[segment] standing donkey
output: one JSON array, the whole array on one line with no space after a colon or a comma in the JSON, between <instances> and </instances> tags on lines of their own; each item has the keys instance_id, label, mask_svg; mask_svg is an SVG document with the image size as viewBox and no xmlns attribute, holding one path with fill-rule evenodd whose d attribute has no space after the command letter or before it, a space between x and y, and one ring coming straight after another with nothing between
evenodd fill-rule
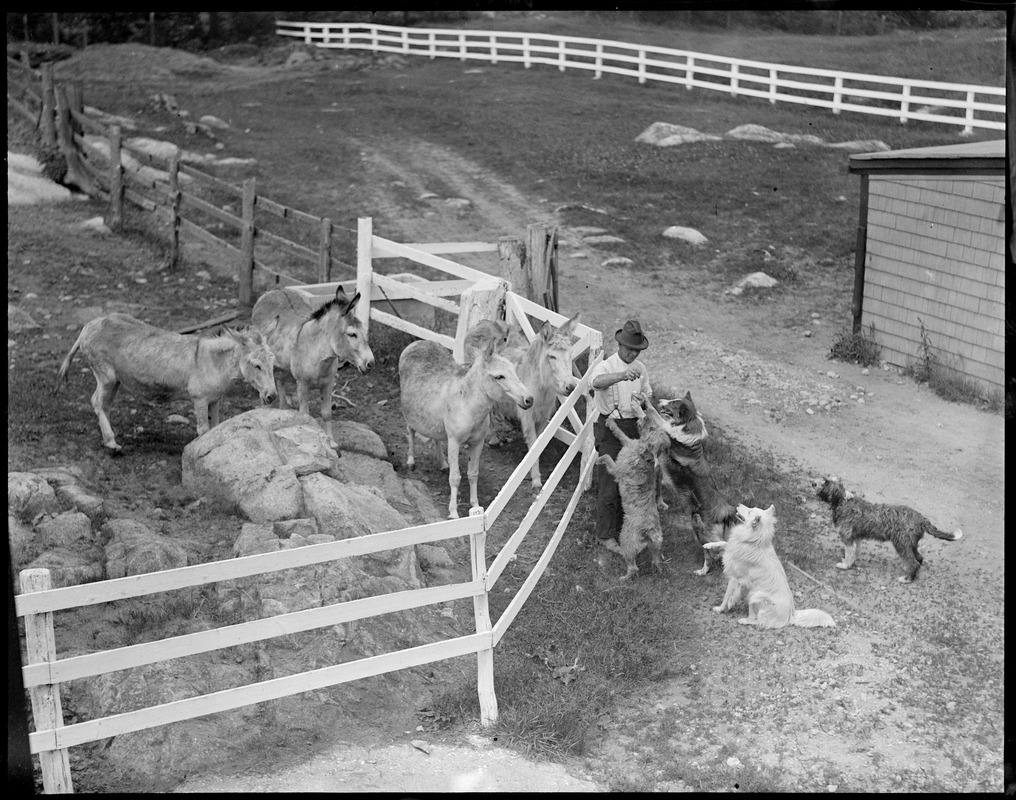
<instances>
[{"instance_id":1,"label":"standing donkey","mask_svg":"<svg viewBox=\"0 0 1016 800\"><path fill-rule=\"evenodd\" d=\"M116 439L107 415L121 383L133 392L161 396L184 391L194 404L198 436L218 424L221 398L236 379L240 378L259 391L263 403L271 403L275 397L274 357L260 331L225 329L225 334L215 337L184 335L154 327L127 314L113 313L87 322L60 366L58 390L66 378L72 359L80 348L96 379L96 388L91 401L99 422L104 448L115 454L122 450Z\"/></svg>"},{"instance_id":2,"label":"standing donkey","mask_svg":"<svg viewBox=\"0 0 1016 800\"><path fill-rule=\"evenodd\" d=\"M349 299L340 285L334 297L316 310L302 293L285 289L269 291L258 300L252 310L252 324L264 333L275 356L277 367L288 371L296 381L299 411L309 414L309 394L311 387L320 387L322 425L335 446L332 423L332 399L338 369L346 363L353 363L360 373L368 373L374 365L374 357L367 341L366 331L353 311L361 297L359 292ZM286 408L285 390L278 392L279 407Z\"/></svg>"},{"instance_id":3,"label":"standing donkey","mask_svg":"<svg viewBox=\"0 0 1016 800\"><path fill-rule=\"evenodd\" d=\"M524 409L506 399L495 403L494 413L510 419L518 419L527 446L531 448L555 410L558 395L568 395L577 385L573 372L570 350L575 327L579 320L580 312L556 328L547 320L531 343L516 344L515 335L506 335L504 323L488 320L481 321L470 330L465 341L466 356L487 341L495 340L499 351L513 362L520 379L533 393L534 401L531 408ZM537 491L543 486L538 462L531 469L532 488Z\"/></svg>"},{"instance_id":4,"label":"standing donkey","mask_svg":"<svg viewBox=\"0 0 1016 800\"><path fill-rule=\"evenodd\" d=\"M401 405L407 428L408 442L407 467L415 469L415 433L436 442L447 441L447 453L441 452L442 468L449 468L450 501L449 518L458 518L457 502L460 480L459 452L461 445L469 448L467 472L470 490L470 508L478 507L477 483L480 456L488 429L490 412L496 401L509 400L525 410L533 406L532 393L519 378L511 361L496 352L498 342L493 340L477 351L471 365L458 365L449 350L434 342L421 340L412 343L403 350L399 362Z\"/></svg>"}]
</instances>

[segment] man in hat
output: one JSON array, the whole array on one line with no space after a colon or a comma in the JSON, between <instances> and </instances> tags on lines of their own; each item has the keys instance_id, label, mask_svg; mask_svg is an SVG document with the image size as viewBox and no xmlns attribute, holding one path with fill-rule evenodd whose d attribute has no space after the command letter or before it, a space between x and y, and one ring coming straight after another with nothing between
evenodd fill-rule
<instances>
[{"instance_id":1,"label":"man in hat","mask_svg":"<svg viewBox=\"0 0 1016 800\"><path fill-rule=\"evenodd\" d=\"M594 423L594 440L598 455L608 454L616 460L622 445L606 426L607 417L612 418L624 434L631 438L639 438L635 407L642 398L649 399L653 393L645 366L638 358L649 345L638 320L627 320L615 334L618 350L594 368L592 377L593 403L600 416ZM599 473L595 529L597 540L618 539L623 517L623 510L618 485L604 466L597 466Z\"/></svg>"}]
</instances>

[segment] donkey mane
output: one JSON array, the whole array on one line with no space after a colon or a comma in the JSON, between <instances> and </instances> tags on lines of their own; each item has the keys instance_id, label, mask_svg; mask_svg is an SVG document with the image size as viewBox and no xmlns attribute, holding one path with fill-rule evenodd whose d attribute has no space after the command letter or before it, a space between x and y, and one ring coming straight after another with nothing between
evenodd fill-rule
<instances>
[{"instance_id":1,"label":"donkey mane","mask_svg":"<svg viewBox=\"0 0 1016 800\"><path fill-rule=\"evenodd\" d=\"M334 307L340 308L340 313L345 314L348 307L348 298L333 298L313 311L308 320L316 320L320 319L330 311Z\"/></svg>"}]
</instances>

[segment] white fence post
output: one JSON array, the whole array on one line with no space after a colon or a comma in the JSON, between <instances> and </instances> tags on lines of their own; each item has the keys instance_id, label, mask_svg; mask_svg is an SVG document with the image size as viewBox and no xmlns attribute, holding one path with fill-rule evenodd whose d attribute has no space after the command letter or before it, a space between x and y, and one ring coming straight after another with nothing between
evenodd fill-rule
<instances>
[{"instance_id":1,"label":"white fence post","mask_svg":"<svg viewBox=\"0 0 1016 800\"><path fill-rule=\"evenodd\" d=\"M490 49L491 51L491 55L490 59L492 65L497 63L497 54L496 37L493 33L489 38Z\"/></svg>"},{"instance_id":2,"label":"white fence post","mask_svg":"<svg viewBox=\"0 0 1016 800\"><path fill-rule=\"evenodd\" d=\"M737 63L731 63L730 78L730 92L731 96L736 96L738 93L738 78L739 72Z\"/></svg>"},{"instance_id":3,"label":"white fence post","mask_svg":"<svg viewBox=\"0 0 1016 800\"><path fill-rule=\"evenodd\" d=\"M961 135L971 135L973 132L973 126L975 110L974 108L975 92L969 90L966 95L965 126ZM1013 91L1012 86L1009 91Z\"/></svg>"},{"instance_id":4,"label":"white fence post","mask_svg":"<svg viewBox=\"0 0 1016 800\"><path fill-rule=\"evenodd\" d=\"M565 71L566 67L566 45L565 40L561 39L559 42L559 71Z\"/></svg>"},{"instance_id":5,"label":"white fence post","mask_svg":"<svg viewBox=\"0 0 1016 800\"><path fill-rule=\"evenodd\" d=\"M602 74L602 64L603 46L600 44L596 44L596 49L595 68L594 79L600 79Z\"/></svg>"},{"instance_id":6,"label":"white fence post","mask_svg":"<svg viewBox=\"0 0 1016 800\"><path fill-rule=\"evenodd\" d=\"M459 45L460 55L461 61L465 62L467 60L466 56L467 52L466 43L466 38L465 33L459 33Z\"/></svg>"},{"instance_id":7,"label":"white fence post","mask_svg":"<svg viewBox=\"0 0 1016 800\"><path fill-rule=\"evenodd\" d=\"M376 27L371 29L372 39L372 49L374 53L378 52L379 42L378 31Z\"/></svg>"},{"instance_id":8,"label":"white fence post","mask_svg":"<svg viewBox=\"0 0 1016 800\"><path fill-rule=\"evenodd\" d=\"M644 84L646 81L646 65L645 61L646 57L646 50L638 50L638 80L640 84Z\"/></svg>"},{"instance_id":9,"label":"white fence post","mask_svg":"<svg viewBox=\"0 0 1016 800\"><path fill-rule=\"evenodd\" d=\"M694 58L690 55L686 57L687 61L685 81L686 90L692 90L692 83L694 76Z\"/></svg>"},{"instance_id":10,"label":"white fence post","mask_svg":"<svg viewBox=\"0 0 1016 800\"><path fill-rule=\"evenodd\" d=\"M366 342L369 336L369 329L372 289L372 236L372 217L362 217L358 219L357 238L357 267L356 288L362 297L357 305L356 314L363 327L363 337Z\"/></svg>"},{"instance_id":11,"label":"white fence post","mask_svg":"<svg viewBox=\"0 0 1016 800\"><path fill-rule=\"evenodd\" d=\"M910 99L911 89L910 84L904 84L902 88L901 110L900 121L901 125L907 122L910 103Z\"/></svg>"},{"instance_id":12,"label":"white fence post","mask_svg":"<svg viewBox=\"0 0 1016 800\"><path fill-rule=\"evenodd\" d=\"M833 105L832 110L833 114L840 114L842 110L842 102L843 80L842 76L837 76L834 80L834 84Z\"/></svg>"},{"instance_id":13,"label":"white fence post","mask_svg":"<svg viewBox=\"0 0 1016 800\"><path fill-rule=\"evenodd\" d=\"M770 95L769 100L771 104L776 104L777 100L778 86L778 71L775 69L770 69L769 73L770 75L769 93Z\"/></svg>"},{"instance_id":14,"label":"white fence post","mask_svg":"<svg viewBox=\"0 0 1016 800\"><path fill-rule=\"evenodd\" d=\"M473 534L470 538L471 548L472 576L474 581L483 581L483 592L474 596L474 618L477 633L487 634L490 639L490 646L477 651L477 687L481 716L481 726L487 727L497 722L498 708L494 685L493 660L493 638L488 603L489 588L486 584L487 572L485 553L485 544L486 532L485 528ZM482 516L484 512L483 508L470 509L470 516Z\"/></svg>"},{"instance_id":15,"label":"white fence post","mask_svg":"<svg viewBox=\"0 0 1016 800\"><path fill-rule=\"evenodd\" d=\"M527 69L531 67L530 40L528 36L522 38L523 46L523 59L524 67Z\"/></svg>"},{"instance_id":16,"label":"white fence post","mask_svg":"<svg viewBox=\"0 0 1016 800\"><path fill-rule=\"evenodd\" d=\"M403 52L408 54L410 52L409 41L409 30L402 30L402 46Z\"/></svg>"},{"instance_id":17,"label":"white fence post","mask_svg":"<svg viewBox=\"0 0 1016 800\"><path fill-rule=\"evenodd\" d=\"M28 615L25 619L25 631L27 650L27 660L29 664L57 661L52 611L47 613ZM30 691L35 731L50 730L63 726L62 710L59 684L32 687ZM73 792L68 750L64 748L39 752L44 791L48 794ZM49 569L27 569L20 572L21 593L25 594L47 590L52 588Z\"/></svg>"},{"instance_id":18,"label":"white fence post","mask_svg":"<svg viewBox=\"0 0 1016 800\"><path fill-rule=\"evenodd\" d=\"M429 55L432 60L436 58L436 37L435 32L431 31L428 36L429 50Z\"/></svg>"}]
</instances>

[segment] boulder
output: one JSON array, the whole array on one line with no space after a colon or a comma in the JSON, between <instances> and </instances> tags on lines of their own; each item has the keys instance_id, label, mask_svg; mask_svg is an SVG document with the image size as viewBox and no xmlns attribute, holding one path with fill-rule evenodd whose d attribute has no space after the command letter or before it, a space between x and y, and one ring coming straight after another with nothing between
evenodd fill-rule
<instances>
[{"instance_id":1,"label":"boulder","mask_svg":"<svg viewBox=\"0 0 1016 800\"><path fill-rule=\"evenodd\" d=\"M46 551L22 569L49 569L52 589L98 581L104 578L101 555L93 551L82 552L66 548L56 548Z\"/></svg>"},{"instance_id":2,"label":"boulder","mask_svg":"<svg viewBox=\"0 0 1016 800\"><path fill-rule=\"evenodd\" d=\"M707 238L697 230L691 228L679 226L672 226L665 229L662 235L668 238L673 238L682 240L696 246L701 246L708 242Z\"/></svg>"},{"instance_id":3,"label":"boulder","mask_svg":"<svg viewBox=\"0 0 1016 800\"><path fill-rule=\"evenodd\" d=\"M35 539L32 530L24 524L15 516L8 513L8 542L12 568L15 572L23 568L25 560Z\"/></svg>"},{"instance_id":4,"label":"boulder","mask_svg":"<svg viewBox=\"0 0 1016 800\"><path fill-rule=\"evenodd\" d=\"M334 437L342 452L344 458L347 452L354 451L378 459L387 459L389 454L386 445L378 434L366 425L357 422L345 420L333 421Z\"/></svg>"},{"instance_id":5,"label":"boulder","mask_svg":"<svg viewBox=\"0 0 1016 800\"><path fill-rule=\"evenodd\" d=\"M695 129L678 125L662 122L654 122L634 140L637 142L650 144L658 146L671 146L690 142L719 140L723 137L710 134L704 134Z\"/></svg>"},{"instance_id":6,"label":"boulder","mask_svg":"<svg viewBox=\"0 0 1016 800\"><path fill-rule=\"evenodd\" d=\"M105 520L106 510L102 499L89 493L78 484L73 482L56 486L56 495L65 505L73 508L87 516L93 524L100 525Z\"/></svg>"},{"instance_id":7,"label":"boulder","mask_svg":"<svg viewBox=\"0 0 1016 800\"><path fill-rule=\"evenodd\" d=\"M47 549L55 547L73 548L77 544L84 542L90 543L93 539L91 521L84 513L73 511L45 518L35 525L36 537L42 546Z\"/></svg>"},{"instance_id":8,"label":"boulder","mask_svg":"<svg viewBox=\"0 0 1016 800\"><path fill-rule=\"evenodd\" d=\"M780 282L763 272L755 272L744 277L733 287L725 291L733 296L742 294L745 288L773 288Z\"/></svg>"},{"instance_id":9,"label":"boulder","mask_svg":"<svg viewBox=\"0 0 1016 800\"><path fill-rule=\"evenodd\" d=\"M102 534L109 539L105 547L107 576L111 579L187 566L187 551L178 544L152 530L142 523L126 518L107 521L102 527Z\"/></svg>"},{"instance_id":10,"label":"boulder","mask_svg":"<svg viewBox=\"0 0 1016 800\"><path fill-rule=\"evenodd\" d=\"M378 488L351 484L344 484L319 473L301 478L307 513L316 519L320 532L333 536L337 539L344 539L409 527L405 518L388 503Z\"/></svg>"},{"instance_id":11,"label":"boulder","mask_svg":"<svg viewBox=\"0 0 1016 800\"><path fill-rule=\"evenodd\" d=\"M35 473L25 472L8 472L8 511L24 522L30 522L41 513L54 513L59 510L59 503L54 490L45 479Z\"/></svg>"}]
</instances>

